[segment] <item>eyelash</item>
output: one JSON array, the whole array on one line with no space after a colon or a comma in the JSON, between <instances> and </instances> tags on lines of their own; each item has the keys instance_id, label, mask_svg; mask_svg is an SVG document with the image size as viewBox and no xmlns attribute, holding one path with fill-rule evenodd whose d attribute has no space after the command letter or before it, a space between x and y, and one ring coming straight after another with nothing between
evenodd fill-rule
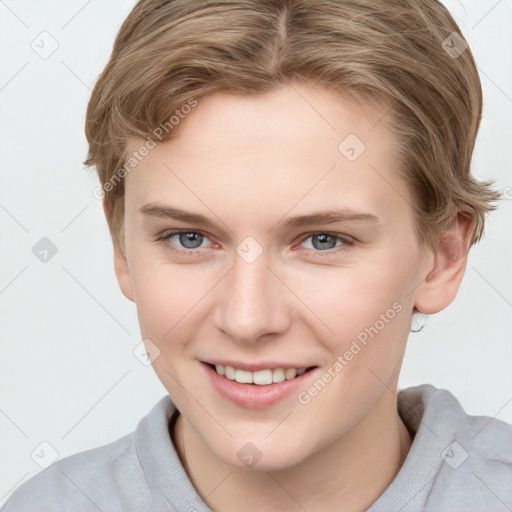
<instances>
[{"instance_id":1,"label":"eyelash","mask_svg":"<svg viewBox=\"0 0 512 512\"><path fill-rule=\"evenodd\" d=\"M315 235L326 235L334 237L344 243L342 246L322 251L321 250L307 249L322 257L330 256L341 251L345 251L351 248L355 244L355 240L347 235L339 235L341 234L322 231L307 233L301 240L301 244L305 242L308 239ZM186 256L192 256L194 252L199 252L199 248L191 249L180 249L170 242L170 240L173 236L185 233L191 233L200 235L208 239L207 235L199 231L185 230L176 230L167 233L156 240L159 241L167 248L176 254Z\"/></svg>"}]
</instances>

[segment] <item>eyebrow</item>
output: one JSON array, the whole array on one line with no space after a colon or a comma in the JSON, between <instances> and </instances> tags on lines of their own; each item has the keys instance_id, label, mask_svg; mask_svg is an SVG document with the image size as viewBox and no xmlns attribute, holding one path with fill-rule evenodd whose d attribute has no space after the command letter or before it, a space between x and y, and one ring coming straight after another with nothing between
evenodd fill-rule
<instances>
[{"instance_id":1,"label":"eyebrow","mask_svg":"<svg viewBox=\"0 0 512 512\"><path fill-rule=\"evenodd\" d=\"M380 219L376 216L370 213L360 212L347 208L342 208L329 211L324 211L281 219L275 224L282 228L301 227L312 225L328 224L343 221L352 221L380 223ZM205 216L159 203L148 203L140 208L140 212L145 215L155 216L161 218L170 218L193 224L200 225L210 228L215 228L215 224Z\"/></svg>"}]
</instances>

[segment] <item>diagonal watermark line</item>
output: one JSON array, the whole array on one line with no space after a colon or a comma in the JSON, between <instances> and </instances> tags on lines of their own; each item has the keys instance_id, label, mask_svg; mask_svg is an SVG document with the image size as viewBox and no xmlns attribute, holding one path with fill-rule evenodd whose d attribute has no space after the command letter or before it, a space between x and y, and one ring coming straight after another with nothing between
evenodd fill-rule
<instances>
[{"instance_id":1,"label":"diagonal watermark line","mask_svg":"<svg viewBox=\"0 0 512 512\"><path fill-rule=\"evenodd\" d=\"M482 428L477 431L473 436L472 439L473 439L483 431L492 421L496 419L496 416L512 401L512 397L489 419L489 421L484 424Z\"/></svg>"},{"instance_id":2,"label":"diagonal watermark line","mask_svg":"<svg viewBox=\"0 0 512 512\"><path fill-rule=\"evenodd\" d=\"M79 423L83 421L83 420L101 401L120 383L131 371L131 369L128 369L110 388L79 420L65 433L61 439L62 440L72 431L77 427Z\"/></svg>"},{"instance_id":3,"label":"diagonal watermark line","mask_svg":"<svg viewBox=\"0 0 512 512\"><path fill-rule=\"evenodd\" d=\"M1 291L0 289L0 294L1 294L17 279L28 267L28 265L27 265L5 286L4 287Z\"/></svg>"},{"instance_id":4,"label":"diagonal watermark line","mask_svg":"<svg viewBox=\"0 0 512 512\"><path fill-rule=\"evenodd\" d=\"M78 218L89 206L90 205L86 205L68 224L59 232L62 233Z\"/></svg>"},{"instance_id":5,"label":"diagonal watermark line","mask_svg":"<svg viewBox=\"0 0 512 512\"><path fill-rule=\"evenodd\" d=\"M489 492L495 496L507 509L507 510L512 511L512 509L490 488L488 484L481 479L474 471L472 471L473 475L487 488Z\"/></svg>"},{"instance_id":6,"label":"diagonal watermark line","mask_svg":"<svg viewBox=\"0 0 512 512\"><path fill-rule=\"evenodd\" d=\"M331 329L312 309L307 306L297 294L274 272L272 270L270 267L266 266L267 269L271 272L280 280L282 284L284 284L303 305L334 335L337 333Z\"/></svg>"},{"instance_id":7,"label":"diagonal watermark line","mask_svg":"<svg viewBox=\"0 0 512 512\"><path fill-rule=\"evenodd\" d=\"M418 494L436 477L436 474L434 474L424 485L420 487L416 493L399 509L395 512L400 512L414 499L415 499Z\"/></svg>"},{"instance_id":8,"label":"diagonal watermark line","mask_svg":"<svg viewBox=\"0 0 512 512\"><path fill-rule=\"evenodd\" d=\"M389 107L387 111L372 125L368 131L369 133L393 110L393 107Z\"/></svg>"},{"instance_id":9,"label":"diagonal watermark line","mask_svg":"<svg viewBox=\"0 0 512 512\"><path fill-rule=\"evenodd\" d=\"M484 277L476 268L474 265L471 265L472 267L479 276L497 293L508 305L512 307L512 303L508 301L506 297L505 297L491 284L489 280Z\"/></svg>"},{"instance_id":10,"label":"diagonal watermark line","mask_svg":"<svg viewBox=\"0 0 512 512\"><path fill-rule=\"evenodd\" d=\"M336 165L337 164L333 164L329 170L318 180L312 185L310 189L303 194L303 196L298 199L281 217L267 232L268 233L277 225L281 222L284 217L301 201L303 200L306 195L310 193L312 189L316 187L320 181L322 181L332 170Z\"/></svg>"},{"instance_id":11,"label":"diagonal watermark line","mask_svg":"<svg viewBox=\"0 0 512 512\"><path fill-rule=\"evenodd\" d=\"M425 282L425 281L428 277L433 271L430 271L425 277L418 282L418 284L413 287L410 292L407 293L406 298L414 292L421 284Z\"/></svg>"},{"instance_id":12,"label":"diagonal watermark line","mask_svg":"<svg viewBox=\"0 0 512 512\"><path fill-rule=\"evenodd\" d=\"M267 437L269 436L283 423L294 411L292 410L268 433L265 437Z\"/></svg>"},{"instance_id":13,"label":"diagonal watermark line","mask_svg":"<svg viewBox=\"0 0 512 512\"><path fill-rule=\"evenodd\" d=\"M372 131L389 113L394 111L394 105L390 105L382 116L369 128L368 133ZM418 88L419 84L418 82L411 87L407 88L408 92L407 97L411 97L413 92ZM396 91L400 97L400 101L403 102L405 97L400 91ZM374 107L378 109L384 106L382 103L376 102L378 103ZM413 137L408 137L411 138Z\"/></svg>"},{"instance_id":14,"label":"diagonal watermark line","mask_svg":"<svg viewBox=\"0 0 512 512\"><path fill-rule=\"evenodd\" d=\"M399 192L382 174L370 163L367 164L380 176L382 180L386 182L391 188L393 190L408 204L410 205L413 210L413 211L417 211L418 209L416 205L412 203Z\"/></svg>"},{"instance_id":15,"label":"diagonal watermark line","mask_svg":"<svg viewBox=\"0 0 512 512\"><path fill-rule=\"evenodd\" d=\"M21 73L29 63L29 61L27 61L9 80L3 85L0 87L0 91L1 91L15 78Z\"/></svg>"},{"instance_id":16,"label":"diagonal watermark line","mask_svg":"<svg viewBox=\"0 0 512 512\"><path fill-rule=\"evenodd\" d=\"M11 214L0 202L0 208L1 208L18 224L26 233L30 233L13 214Z\"/></svg>"},{"instance_id":17,"label":"diagonal watermark line","mask_svg":"<svg viewBox=\"0 0 512 512\"><path fill-rule=\"evenodd\" d=\"M184 317L212 290L227 274L233 270L233 266L215 283L190 307L174 325L168 329L166 333L165 332L164 337L168 335L171 330L175 328L178 323L181 322Z\"/></svg>"},{"instance_id":18,"label":"diagonal watermark line","mask_svg":"<svg viewBox=\"0 0 512 512\"><path fill-rule=\"evenodd\" d=\"M2 501L16 489L20 484L30 473L31 472L26 472L5 494L0 498L0 502Z\"/></svg>"},{"instance_id":19,"label":"diagonal watermark line","mask_svg":"<svg viewBox=\"0 0 512 512\"><path fill-rule=\"evenodd\" d=\"M92 90L90 86L75 72L63 61L61 59L61 63L78 79L91 93L92 91Z\"/></svg>"},{"instance_id":20,"label":"diagonal watermark line","mask_svg":"<svg viewBox=\"0 0 512 512\"><path fill-rule=\"evenodd\" d=\"M1 408L0 411L15 427L28 439L29 439L29 436L13 421Z\"/></svg>"},{"instance_id":21,"label":"diagonal watermark line","mask_svg":"<svg viewBox=\"0 0 512 512\"><path fill-rule=\"evenodd\" d=\"M131 334L102 304L83 286L66 268L62 265L61 266L66 273L90 296L108 315L122 328L125 332L131 336Z\"/></svg>"},{"instance_id":22,"label":"diagonal watermark line","mask_svg":"<svg viewBox=\"0 0 512 512\"><path fill-rule=\"evenodd\" d=\"M271 473L267 471L266 473L280 486L291 499L297 503L297 505L301 507L301 509L307 512L307 510L291 493L274 477Z\"/></svg>"},{"instance_id":23,"label":"diagonal watermark line","mask_svg":"<svg viewBox=\"0 0 512 512\"><path fill-rule=\"evenodd\" d=\"M292 86L290 80L287 80L287 85L295 91L295 93L299 95L302 99L302 100L306 102L316 114L322 118L325 123L329 125L329 126L332 130L336 131L336 129L310 102Z\"/></svg>"},{"instance_id":24,"label":"diagonal watermark line","mask_svg":"<svg viewBox=\"0 0 512 512\"><path fill-rule=\"evenodd\" d=\"M61 28L61 30L65 28L72 20L76 18L76 16L93 0L89 0L70 18Z\"/></svg>"},{"instance_id":25,"label":"diagonal watermark line","mask_svg":"<svg viewBox=\"0 0 512 512\"><path fill-rule=\"evenodd\" d=\"M388 386L386 382L370 368L367 369L396 397L397 401L398 399L398 394L397 390L394 390ZM420 423L424 425L429 431L437 437L439 437L435 431L424 421L424 416L420 421Z\"/></svg>"},{"instance_id":26,"label":"diagonal watermark line","mask_svg":"<svg viewBox=\"0 0 512 512\"><path fill-rule=\"evenodd\" d=\"M491 77L484 72L481 68L477 66L480 73L481 73L499 90L512 104L512 99L495 81L491 79Z\"/></svg>"},{"instance_id":27,"label":"diagonal watermark line","mask_svg":"<svg viewBox=\"0 0 512 512\"><path fill-rule=\"evenodd\" d=\"M171 378L173 378L178 385L187 393L188 393L193 400L220 426L232 439L233 435L217 420L199 400L193 396L191 392L176 379L170 372L167 368L164 368Z\"/></svg>"},{"instance_id":28,"label":"diagonal watermark line","mask_svg":"<svg viewBox=\"0 0 512 512\"><path fill-rule=\"evenodd\" d=\"M0 0L0 3L6 7L11 13L12 14L28 29L29 27L23 20L20 16L15 13L5 2L4 0Z\"/></svg>"},{"instance_id":29,"label":"diagonal watermark line","mask_svg":"<svg viewBox=\"0 0 512 512\"><path fill-rule=\"evenodd\" d=\"M187 189L193 194L194 194L197 199L209 209L212 213L226 228L232 232L233 230L217 215L215 211L213 211L197 194L180 178L165 162L164 165L169 171L173 173L176 178L180 180Z\"/></svg>"},{"instance_id":30,"label":"diagonal watermark line","mask_svg":"<svg viewBox=\"0 0 512 512\"><path fill-rule=\"evenodd\" d=\"M397 391L393 389L378 375L370 368L368 366L368 370L385 386L396 398L397 396Z\"/></svg>"},{"instance_id":31,"label":"diagonal watermark line","mask_svg":"<svg viewBox=\"0 0 512 512\"><path fill-rule=\"evenodd\" d=\"M498 4L500 4L502 0L498 0L494 6L489 9L486 14L482 17L480 19L474 26L473 24L472 30L484 20L490 13L492 11L496 8Z\"/></svg>"},{"instance_id":32,"label":"diagonal watermark line","mask_svg":"<svg viewBox=\"0 0 512 512\"><path fill-rule=\"evenodd\" d=\"M69 477L62 469L61 472L78 490L101 512L103 512L103 511L86 493Z\"/></svg>"},{"instance_id":33,"label":"diagonal watermark line","mask_svg":"<svg viewBox=\"0 0 512 512\"><path fill-rule=\"evenodd\" d=\"M234 472L231 470L213 489L206 495L204 496L203 501L206 501L206 497L207 499L220 485L224 483L227 478ZM193 509L192 510L193 512Z\"/></svg>"},{"instance_id":34,"label":"diagonal watermark line","mask_svg":"<svg viewBox=\"0 0 512 512\"><path fill-rule=\"evenodd\" d=\"M413 293L421 284L425 281L426 277L424 279L420 280L418 284L413 287L413 289L405 296L407 297Z\"/></svg>"},{"instance_id":35,"label":"diagonal watermark line","mask_svg":"<svg viewBox=\"0 0 512 512\"><path fill-rule=\"evenodd\" d=\"M421 420L420 419L420 424L424 425L428 430L438 438L440 437L438 435L425 421L423 416Z\"/></svg>"}]
</instances>

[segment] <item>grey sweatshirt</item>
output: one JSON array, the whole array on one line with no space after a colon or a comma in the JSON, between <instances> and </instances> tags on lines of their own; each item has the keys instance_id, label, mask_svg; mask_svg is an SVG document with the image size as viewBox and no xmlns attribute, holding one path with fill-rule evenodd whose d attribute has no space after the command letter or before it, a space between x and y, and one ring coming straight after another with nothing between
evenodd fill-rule
<instances>
[{"instance_id":1,"label":"grey sweatshirt","mask_svg":"<svg viewBox=\"0 0 512 512\"><path fill-rule=\"evenodd\" d=\"M451 393L427 384L400 391L398 395L398 412L414 438L412 446L404 464L391 484L367 512L407 512L418 511L441 512L508 512L512 511L512 425L486 416L469 416ZM3 512L99 512L165 512L211 512L192 484L181 463L170 437L170 429L179 413L169 396L164 396L140 422L134 432L107 445L72 455L57 461L22 485L12 494L2 509Z\"/></svg>"}]
</instances>

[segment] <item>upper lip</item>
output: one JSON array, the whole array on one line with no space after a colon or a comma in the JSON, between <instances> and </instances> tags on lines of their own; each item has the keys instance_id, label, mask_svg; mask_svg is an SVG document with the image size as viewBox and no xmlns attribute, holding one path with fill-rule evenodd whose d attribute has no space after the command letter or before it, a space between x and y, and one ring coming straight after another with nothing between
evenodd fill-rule
<instances>
[{"instance_id":1,"label":"upper lip","mask_svg":"<svg viewBox=\"0 0 512 512\"><path fill-rule=\"evenodd\" d=\"M248 362L218 359L213 359L210 360L201 361L208 364L216 365L231 366L235 368L254 372L258 370L284 368L282 369L294 368L298 369L303 368L309 368L317 365L297 363L299 364L293 364L273 361L253 362Z\"/></svg>"}]
</instances>

